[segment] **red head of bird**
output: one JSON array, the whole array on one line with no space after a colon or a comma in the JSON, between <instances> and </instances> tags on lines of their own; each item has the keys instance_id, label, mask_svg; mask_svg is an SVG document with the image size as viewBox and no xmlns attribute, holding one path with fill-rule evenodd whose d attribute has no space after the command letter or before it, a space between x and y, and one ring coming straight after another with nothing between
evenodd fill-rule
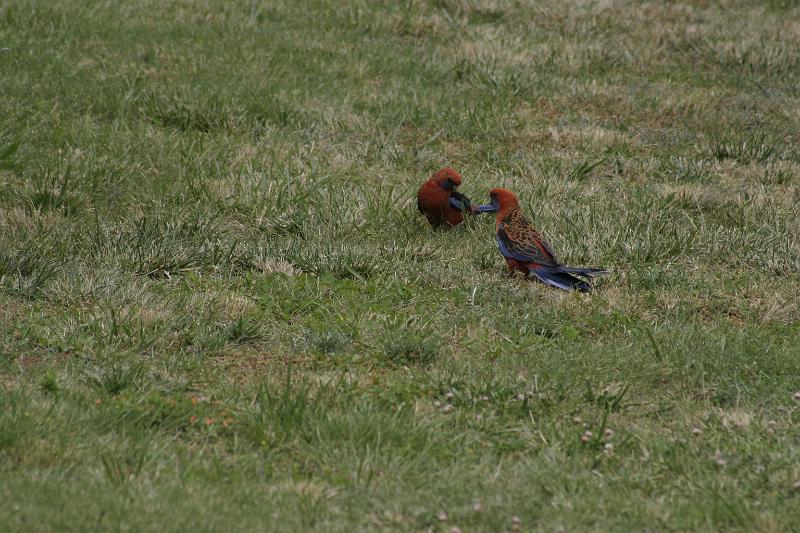
<instances>
[{"instance_id":1,"label":"red head of bird","mask_svg":"<svg viewBox=\"0 0 800 533\"><path fill-rule=\"evenodd\" d=\"M449 167L445 167L434 173L431 179L441 187L446 190L451 191L461 185L462 179L461 175L454 169Z\"/></svg>"},{"instance_id":2,"label":"red head of bird","mask_svg":"<svg viewBox=\"0 0 800 533\"><path fill-rule=\"evenodd\" d=\"M506 189L500 188L495 188L490 191L491 206L492 205L496 213L496 220L498 224L505 218L509 211L519 206L519 205L516 195L512 192Z\"/></svg>"}]
</instances>

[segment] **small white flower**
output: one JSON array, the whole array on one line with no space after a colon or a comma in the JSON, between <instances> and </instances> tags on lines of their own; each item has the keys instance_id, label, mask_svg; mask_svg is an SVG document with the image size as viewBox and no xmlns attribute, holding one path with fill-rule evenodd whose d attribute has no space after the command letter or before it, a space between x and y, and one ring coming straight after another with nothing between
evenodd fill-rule
<instances>
[{"instance_id":1,"label":"small white flower","mask_svg":"<svg viewBox=\"0 0 800 533\"><path fill-rule=\"evenodd\" d=\"M692 430L692 434L696 436L702 435L703 434L703 430L702 429L698 427L694 427Z\"/></svg>"},{"instance_id":2,"label":"small white flower","mask_svg":"<svg viewBox=\"0 0 800 533\"><path fill-rule=\"evenodd\" d=\"M449 413L453 411L454 410L454 406L451 404L446 404L441 408L441 412L444 413Z\"/></svg>"},{"instance_id":3,"label":"small white flower","mask_svg":"<svg viewBox=\"0 0 800 533\"><path fill-rule=\"evenodd\" d=\"M446 512L442 511L441 510L438 514L437 512L437 519L442 522L446 522L448 520L448 516Z\"/></svg>"},{"instance_id":4,"label":"small white flower","mask_svg":"<svg viewBox=\"0 0 800 533\"><path fill-rule=\"evenodd\" d=\"M604 436L609 439L613 437L614 433L614 431L610 428L606 428L604 431Z\"/></svg>"},{"instance_id":5,"label":"small white flower","mask_svg":"<svg viewBox=\"0 0 800 533\"><path fill-rule=\"evenodd\" d=\"M473 511L477 513L482 512L482 505L480 501L475 501L472 507Z\"/></svg>"},{"instance_id":6,"label":"small white flower","mask_svg":"<svg viewBox=\"0 0 800 533\"><path fill-rule=\"evenodd\" d=\"M446 394L446 398L449 400L453 399L455 396L455 394L451 391Z\"/></svg>"}]
</instances>

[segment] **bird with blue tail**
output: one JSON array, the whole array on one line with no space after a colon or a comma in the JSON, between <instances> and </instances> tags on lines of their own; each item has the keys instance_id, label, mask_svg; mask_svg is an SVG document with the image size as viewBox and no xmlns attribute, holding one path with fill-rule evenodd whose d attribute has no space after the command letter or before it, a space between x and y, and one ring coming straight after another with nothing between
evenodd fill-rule
<instances>
[{"instance_id":1,"label":"bird with blue tail","mask_svg":"<svg viewBox=\"0 0 800 533\"><path fill-rule=\"evenodd\" d=\"M475 214L486 212L493 212L493 208L488 205L472 205L470 199L456 190L462 184L462 177L457 171L446 166L435 173L419 188L417 196L417 208L426 218L431 225L435 227L445 225L451 227L460 224L464 219L464 213Z\"/></svg>"},{"instance_id":2,"label":"bird with blue tail","mask_svg":"<svg viewBox=\"0 0 800 533\"><path fill-rule=\"evenodd\" d=\"M592 287L589 281L595 276L609 274L607 270L600 268L570 267L559 263L551 249L531 222L523 213L515 194L505 189L495 188L490 191L491 208L496 214L496 241L500 251L506 261L511 274L518 270L524 273L526 277L532 275L547 285L569 291L589 292Z\"/></svg>"}]
</instances>

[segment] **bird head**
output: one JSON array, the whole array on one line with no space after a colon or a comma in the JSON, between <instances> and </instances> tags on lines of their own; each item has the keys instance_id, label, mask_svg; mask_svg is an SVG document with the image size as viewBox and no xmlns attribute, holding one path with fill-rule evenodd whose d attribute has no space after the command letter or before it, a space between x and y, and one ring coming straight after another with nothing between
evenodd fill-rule
<instances>
[{"instance_id":1,"label":"bird head","mask_svg":"<svg viewBox=\"0 0 800 533\"><path fill-rule=\"evenodd\" d=\"M490 195L491 205L498 214L498 216L504 215L508 211L513 208L518 206L518 201L515 194L508 190L500 188L495 188L490 191Z\"/></svg>"},{"instance_id":2,"label":"bird head","mask_svg":"<svg viewBox=\"0 0 800 533\"><path fill-rule=\"evenodd\" d=\"M462 179L459 173L455 170L449 167L444 167L435 173L432 178L439 186L446 190L451 191L455 190L461 183Z\"/></svg>"}]
</instances>

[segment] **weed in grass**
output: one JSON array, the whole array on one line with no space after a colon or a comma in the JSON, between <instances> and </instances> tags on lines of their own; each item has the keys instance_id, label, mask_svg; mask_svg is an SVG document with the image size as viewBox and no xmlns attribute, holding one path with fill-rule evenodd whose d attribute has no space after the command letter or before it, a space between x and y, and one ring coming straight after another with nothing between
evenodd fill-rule
<instances>
[{"instance_id":1,"label":"weed in grass","mask_svg":"<svg viewBox=\"0 0 800 533\"><path fill-rule=\"evenodd\" d=\"M239 251L239 242L235 239L227 240L223 239L213 219L202 219L193 213L191 217L183 220L165 220L143 217L134 224L127 235L122 234L112 240L104 240L96 241L99 246L107 246L121 254L126 260L125 262L134 273L152 278L167 278L193 271L212 271L222 268L238 269L248 268L250 263L245 254Z\"/></svg>"},{"instance_id":2,"label":"weed in grass","mask_svg":"<svg viewBox=\"0 0 800 533\"><path fill-rule=\"evenodd\" d=\"M22 200L24 204L34 211L58 211L68 216L76 213L83 205L83 199L78 191L74 191L74 177L71 182L72 166L67 166L60 175L51 173L43 170L43 175L39 176L33 184L33 190L22 194Z\"/></svg>"},{"instance_id":3,"label":"weed in grass","mask_svg":"<svg viewBox=\"0 0 800 533\"><path fill-rule=\"evenodd\" d=\"M300 245L282 255L295 267L304 272L319 275L331 275L338 279L356 279L365 280L377 275L382 269L381 261L372 256L370 251L347 245L307 248Z\"/></svg>"},{"instance_id":4,"label":"weed in grass","mask_svg":"<svg viewBox=\"0 0 800 533\"><path fill-rule=\"evenodd\" d=\"M257 321L240 316L228 326L227 337L231 342L238 343L246 343L261 339L261 326Z\"/></svg>"},{"instance_id":5,"label":"weed in grass","mask_svg":"<svg viewBox=\"0 0 800 533\"><path fill-rule=\"evenodd\" d=\"M94 369L84 372L84 378L88 384L98 391L111 396L115 396L126 390L138 388L142 383L145 371L144 365L140 363L117 362L113 362Z\"/></svg>"},{"instance_id":6,"label":"weed in grass","mask_svg":"<svg viewBox=\"0 0 800 533\"><path fill-rule=\"evenodd\" d=\"M52 394L50 395L57 393L59 389L58 381L57 377L54 372L50 370L41 377L39 381L39 386L43 393Z\"/></svg>"},{"instance_id":7,"label":"weed in grass","mask_svg":"<svg viewBox=\"0 0 800 533\"><path fill-rule=\"evenodd\" d=\"M310 434L318 420L323 417L329 403L333 397L336 385L331 382L317 389L313 388L310 383L303 379L293 379L291 368L286 373L283 383L277 384L265 382L260 385L247 410L239 415L238 422L243 429L244 435L255 445L268 449L279 448L295 438Z\"/></svg>"},{"instance_id":8,"label":"weed in grass","mask_svg":"<svg viewBox=\"0 0 800 533\"><path fill-rule=\"evenodd\" d=\"M773 185L787 185L791 183L795 175L789 168L774 164L769 164L764 167L763 171L759 177L759 181L766 184Z\"/></svg>"},{"instance_id":9,"label":"weed in grass","mask_svg":"<svg viewBox=\"0 0 800 533\"><path fill-rule=\"evenodd\" d=\"M587 402L596 404L605 411L611 412L615 412L624 408L623 401L630 387L630 384L612 384L605 387L599 392L595 392L591 382L587 381L586 386L585 398Z\"/></svg>"},{"instance_id":10,"label":"weed in grass","mask_svg":"<svg viewBox=\"0 0 800 533\"><path fill-rule=\"evenodd\" d=\"M715 138L710 142L709 151L714 159L721 160L730 159L742 164L757 163L764 163L781 158L784 152L783 143L762 133L754 133L749 135L738 134Z\"/></svg>"},{"instance_id":11,"label":"weed in grass","mask_svg":"<svg viewBox=\"0 0 800 533\"><path fill-rule=\"evenodd\" d=\"M172 94L162 89L144 94L139 98L138 107L141 115L163 126L185 132L195 131L205 133L226 128L230 126L235 113L231 108L226 108L220 96L216 94L206 97L200 94Z\"/></svg>"},{"instance_id":12,"label":"weed in grass","mask_svg":"<svg viewBox=\"0 0 800 533\"><path fill-rule=\"evenodd\" d=\"M441 349L441 342L430 332L411 327L390 328L383 332L381 339L382 352L388 360L397 365L429 365L439 356Z\"/></svg>"},{"instance_id":13,"label":"weed in grass","mask_svg":"<svg viewBox=\"0 0 800 533\"><path fill-rule=\"evenodd\" d=\"M22 389L8 390L0 387L0 451L3 451L15 445L22 440L26 433L29 426L26 422L25 410L30 409L26 392Z\"/></svg>"},{"instance_id":14,"label":"weed in grass","mask_svg":"<svg viewBox=\"0 0 800 533\"><path fill-rule=\"evenodd\" d=\"M664 169L665 179L691 183L700 183L707 182L710 178L708 167L703 162L693 158L681 157L673 157L667 161Z\"/></svg>"},{"instance_id":15,"label":"weed in grass","mask_svg":"<svg viewBox=\"0 0 800 533\"><path fill-rule=\"evenodd\" d=\"M39 292L52 280L56 277L62 265L61 261L48 255L46 251L47 242L43 239L28 239L16 250L10 250L6 248L0 247L0 284L11 293L30 298L34 297Z\"/></svg>"},{"instance_id":16,"label":"weed in grass","mask_svg":"<svg viewBox=\"0 0 800 533\"><path fill-rule=\"evenodd\" d=\"M7 144L0 144L0 169L7 170L15 170L14 155L20 147L20 141L12 141Z\"/></svg>"},{"instance_id":17,"label":"weed in grass","mask_svg":"<svg viewBox=\"0 0 800 533\"><path fill-rule=\"evenodd\" d=\"M138 450L131 454L122 457L113 455L107 453L100 456L101 463L106 477L111 484L118 487L125 484L133 479L141 473L146 459L146 453L142 450Z\"/></svg>"},{"instance_id":18,"label":"weed in grass","mask_svg":"<svg viewBox=\"0 0 800 533\"><path fill-rule=\"evenodd\" d=\"M593 161L583 160L576 164L569 172L567 178L571 180L580 181L584 181L590 177L595 169L606 161L602 160Z\"/></svg>"},{"instance_id":19,"label":"weed in grass","mask_svg":"<svg viewBox=\"0 0 800 533\"><path fill-rule=\"evenodd\" d=\"M326 330L317 331L309 331L306 335L306 343L313 352L328 356L343 352L351 346L353 339L350 334L336 330Z\"/></svg>"}]
</instances>

